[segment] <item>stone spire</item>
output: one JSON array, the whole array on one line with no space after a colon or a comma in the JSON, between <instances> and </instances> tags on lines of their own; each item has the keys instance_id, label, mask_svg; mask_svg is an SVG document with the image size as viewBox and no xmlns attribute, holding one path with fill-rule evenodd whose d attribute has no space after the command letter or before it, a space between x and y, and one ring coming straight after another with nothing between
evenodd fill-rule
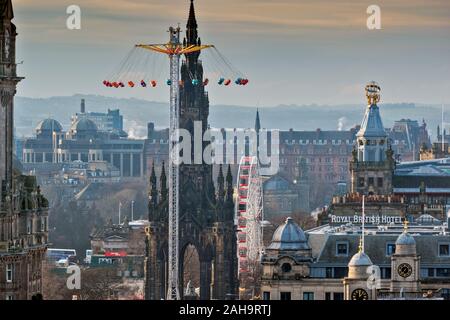
<instances>
[{"instance_id":1,"label":"stone spire","mask_svg":"<svg viewBox=\"0 0 450 320\"><path fill-rule=\"evenodd\" d=\"M14 15L13 8L11 0L0 0L0 15L1 13L0 19L12 20L14 17Z\"/></svg>"},{"instance_id":2,"label":"stone spire","mask_svg":"<svg viewBox=\"0 0 450 320\"><path fill-rule=\"evenodd\" d=\"M154 161L152 165L152 170L150 180L151 189L150 192L150 203L154 208L157 204L158 200L157 180L154 165Z\"/></svg>"},{"instance_id":3,"label":"stone spire","mask_svg":"<svg viewBox=\"0 0 450 320\"><path fill-rule=\"evenodd\" d=\"M162 165L162 169L160 179L160 183L161 201L165 201L167 198L168 193L167 184L167 180L165 170L165 164L163 161Z\"/></svg>"},{"instance_id":4,"label":"stone spire","mask_svg":"<svg viewBox=\"0 0 450 320\"><path fill-rule=\"evenodd\" d=\"M359 132L357 133L358 161L363 162L377 162L384 161L386 157L385 153L387 149L387 134L383 125L377 103L380 99L380 87L373 81L366 86L366 95L368 104Z\"/></svg>"},{"instance_id":5,"label":"stone spire","mask_svg":"<svg viewBox=\"0 0 450 320\"><path fill-rule=\"evenodd\" d=\"M233 185L233 178L231 172L231 167L229 164L228 166L226 178L226 187L227 191L226 193L227 197L226 201L229 203L233 203L233 192L234 194Z\"/></svg>"},{"instance_id":6,"label":"stone spire","mask_svg":"<svg viewBox=\"0 0 450 320\"><path fill-rule=\"evenodd\" d=\"M225 193L224 178L222 165L220 165L219 170L218 179L217 177L218 191L218 201L221 203L223 203L225 198Z\"/></svg>"},{"instance_id":7,"label":"stone spire","mask_svg":"<svg viewBox=\"0 0 450 320\"><path fill-rule=\"evenodd\" d=\"M259 132L261 128L260 117L259 113L259 109L257 109L255 124L255 129L256 133L260 133Z\"/></svg>"},{"instance_id":8,"label":"stone spire","mask_svg":"<svg viewBox=\"0 0 450 320\"><path fill-rule=\"evenodd\" d=\"M379 108L377 104L380 100L380 93L381 89L376 83L372 81L366 87L366 96L368 103L364 117L359 132L357 133L357 137L364 137L368 138L375 137L386 137L387 135L380 116Z\"/></svg>"},{"instance_id":9,"label":"stone spire","mask_svg":"<svg viewBox=\"0 0 450 320\"><path fill-rule=\"evenodd\" d=\"M198 27L195 14L194 1L192 0L191 1L188 21L186 27L186 37L187 43L188 45L197 44L198 33L197 30Z\"/></svg>"}]
</instances>

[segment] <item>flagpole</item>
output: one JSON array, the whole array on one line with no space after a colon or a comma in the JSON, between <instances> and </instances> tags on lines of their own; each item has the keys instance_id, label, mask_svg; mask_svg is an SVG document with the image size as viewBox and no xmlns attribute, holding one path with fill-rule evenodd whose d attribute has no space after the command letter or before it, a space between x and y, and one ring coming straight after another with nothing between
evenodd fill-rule
<instances>
[{"instance_id":1,"label":"flagpole","mask_svg":"<svg viewBox=\"0 0 450 320\"><path fill-rule=\"evenodd\" d=\"M121 219L121 210L122 204L123 203L119 202L119 225L120 227Z\"/></svg>"},{"instance_id":2,"label":"flagpole","mask_svg":"<svg viewBox=\"0 0 450 320\"><path fill-rule=\"evenodd\" d=\"M363 195L362 198L362 252L364 252L365 248L365 195Z\"/></svg>"},{"instance_id":3,"label":"flagpole","mask_svg":"<svg viewBox=\"0 0 450 320\"><path fill-rule=\"evenodd\" d=\"M445 136L444 131L445 133L444 113L444 104L442 104L442 112L441 116L442 134L441 138L442 152L445 152Z\"/></svg>"}]
</instances>

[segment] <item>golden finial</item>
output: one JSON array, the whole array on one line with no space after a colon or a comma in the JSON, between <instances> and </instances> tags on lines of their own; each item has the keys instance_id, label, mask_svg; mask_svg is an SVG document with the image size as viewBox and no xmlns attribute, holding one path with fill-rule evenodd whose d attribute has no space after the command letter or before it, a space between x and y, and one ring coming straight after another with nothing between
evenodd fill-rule
<instances>
[{"instance_id":1,"label":"golden finial","mask_svg":"<svg viewBox=\"0 0 450 320\"><path fill-rule=\"evenodd\" d=\"M365 88L367 100L369 105L377 104L380 100L381 93L380 95L381 90L380 86L374 81L372 81L368 83Z\"/></svg>"},{"instance_id":2,"label":"golden finial","mask_svg":"<svg viewBox=\"0 0 450 320\"><path fill-rule=\"evenodd\" d=\"M363 252L363 240L361 236L359 244L359 248L358 252L361 253Z\"/></svg>"}]
</instances>

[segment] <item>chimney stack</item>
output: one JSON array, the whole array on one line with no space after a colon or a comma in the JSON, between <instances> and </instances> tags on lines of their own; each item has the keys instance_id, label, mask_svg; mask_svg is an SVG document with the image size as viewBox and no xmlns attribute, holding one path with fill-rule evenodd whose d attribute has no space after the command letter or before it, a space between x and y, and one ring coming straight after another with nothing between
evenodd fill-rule
<instances>
[{"instance_id":1,"label":"chimney stack","mask_svg":"<svg viewBox=\"0 0 450 320\"><path fill-rule=\"evenodd\" d=\"M85 112L85 99L82 99L81 102L81 113L84 114Z\"/></svg>"},{"instance_id":2,"label":"chimney stack","mask_svg":"<svg viewBox=\"0 0 450 320\"><path fill-rule=\"evenodd\" d=\"M154 131L155 131L155 126L153 122L149 122L148 125L148 133L147 137L148 139L152 139Z\"/></svg>"}]
</instances>

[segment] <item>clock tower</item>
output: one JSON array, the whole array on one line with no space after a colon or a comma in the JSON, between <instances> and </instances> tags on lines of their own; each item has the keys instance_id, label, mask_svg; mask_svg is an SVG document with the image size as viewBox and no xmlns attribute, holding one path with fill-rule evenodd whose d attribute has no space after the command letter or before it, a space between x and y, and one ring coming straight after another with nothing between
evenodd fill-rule
<instances>
[{"instance_id":1,"label":"clock tower","mask_svg":"<svg viewBox=\"0 0 450 320\"><path fill-rule=\"evenodd\" d=\"M42 270L48 241L48 202L42 194L35 177L28 175L22 175L19 169L13 165L13 141L14 99L17 84L24 78L17 77L16 70L15 52L17 31L16 26L11 22L14 17L12 4L11 0L0 0L0 188L0 300L15 300L38 299L42 296Z\"/></svg>"},{"instance_id":2,"label":"clock tower","mask_svg":"<svg viewBox=\"0 0 450 320\"><path fill-rule=\"evenodd\" d=\"M351 192L366 195L388 195L392 193L392 178L395 167L395 161L393 157L393 152L388 141L388 137L382 122L379 108L377 104L380 100L380 87L377 83L372 81L365 88L368 103L360 129L356 135L356 144L353 151L353 158L349 165L351 176Z\"/></svg>"},{"instance_id":3,"label":"clock tower","mask_svg":"<svg viewBox=\"0 0 450 320\"><path fill-rule=\"evenodd\" d=\"M395 252L392 256L391 261L392 268L391 285L391 292L402 292L406 293L411 292L420 292L420 258L417 254L416 249L416 243L413 236L408 233L407 221L405 221L404 232L397 238Z\"/></svg>"},{"instance_id":4,"label":"clock tower","mask_svg":"<svg viewBox=\"0 0 450 320\"><path fill-rule=\"evenodd\" d=\"M0 180L2 195L2 199L10 194L12 189L13 179L12 175L13 169L13 121L14 97L16 93L16 87L18 82L24 78L17 77L16 71L15 50L17 32L16 27L11 21L14 17L13 9L11 0L1 0L0 3L0 98L0 121L3 125L0 128Z\"/></svg>"},{"instance_id":5,"label":"clock tower","mask_svg":"<svg viewBox=\"0 0 450 320\"><path fill-rule=\"evenodd\" d=\"M344 287L344 300L372 300L376 299L376 294L375 289L371 289L371 286L368 286L368 279L370 275L368 272L368 268L373 265L370 258L368 256L364 251L363 245L361 240L358 253L355 254L350 261L348 266L349 270L348 275L343 281Z\"/></svg>"}]
</instances>

